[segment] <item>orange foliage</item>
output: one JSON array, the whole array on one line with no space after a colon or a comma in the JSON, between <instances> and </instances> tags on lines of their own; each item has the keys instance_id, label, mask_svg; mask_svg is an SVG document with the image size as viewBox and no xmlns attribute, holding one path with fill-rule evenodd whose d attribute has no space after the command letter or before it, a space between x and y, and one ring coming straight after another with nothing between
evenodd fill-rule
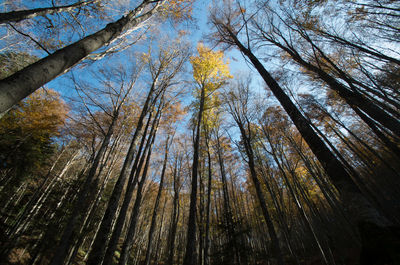
<instances>
[{"instance_id":1,"label":"orange foliage","mask_svg":"<svg viewBox=\"0 0 400 265\"><path fill-rule=\"evenodd\" d=\"M180 22L184 20L191 19L192 19L193 5L195 1L196 0L169 0L171 1L167 1L161 11L165 16L170 18L174 20L176 22Z\"/></svg>"},{"instance_id":2,"label":"orange foliage","mask_svg":"<svg viewBox=\"0 0 400 265\"><path fill-rule=\"evenodd\" d=\"M18 128L27 134L39 134L54 136L58 136L61 128L64 124L68 111L67 105L60 99L59 95L56 91L48 89L47 90L39 89L22 102L19 103L17 107L13 109L0 120L0 132L12 131Z\"/></svg>"}]
</instances>

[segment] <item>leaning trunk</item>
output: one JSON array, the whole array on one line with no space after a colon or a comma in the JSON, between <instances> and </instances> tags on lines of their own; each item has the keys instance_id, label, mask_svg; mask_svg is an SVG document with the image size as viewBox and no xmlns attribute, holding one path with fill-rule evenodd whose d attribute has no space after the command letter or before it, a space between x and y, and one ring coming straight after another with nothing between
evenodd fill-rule
<instances>
[{"instance_id":1,"label":"leaning trunk","mask_svg":"<svg viewBox=\"0 0 400 265\"><path fill-rule=\"evenodd\" d=\"M115 22L109 24L103 29L51 54L35 63L0 81L0 115L4 115L10 108L42 86L67 71L82 60L87 56L98 49L110 43L117 38L124 32L138 26L150 18L157 10L163 1L159 1L154 8L142 15L140 15L146 6L154 1L144 0L138 7L131 11L125 16Z\"/></svg>"},{"instance_id":2,"label":"leaning trunk","mask_svg":"<svg viewBox=\"0 0 400 265\"><path fill-rule=\"evenodd\" d=\"M92 165L81 190L75 203L74 209L64 231L59 244L55 252L56 254L51 261L50 265L62 265L67 256L69 249L74 242L74 230L80 225L81 221L81 215L85 213L90 209L91 201L93 196L93 192L97 187L98 180L96 177L96 173L102 157L108 147L111 137L113 134L114 126L118 117L119 111L115 112L111 123L99 149L95 157Z\"/></svg>"},{"instance_id":3,"label":"leaning trunk","mask_svg":"<svg viewBox=\"0 0 400 265\"><path fill-rule=\"evenodd\" d=\"M118 206L126 180L128 171L132 164L136 145L136 140L139 134L142 130L143 124L145 117L148 113L149 108L155 86L155 84L153 83L148 94L136 126L135 132L133 136L126 156L116 184L115 184L110 198L98 232L94 241L92 250L91 250L88 258L87 265L96 265L101 264L106 251L109 235L112 229L112 223L114 218L117 214ZM146 126L145 133L147 130L147 124Z\"/></svg>"},{"instance_id":4,"label":"leaning trunk","mask_svg":"<svg viewBox=\"0 0 400 265\"><path fill-rule=\"evenodd\" d=\"M275 80L250 50L243 46L236 36L229 28L225 28L236 45L245 56L249 58L252 63L283 107L310 148L318 159L333 183L340 193L342 199L348 206L349 213L352 213L354 220L357 224L362 238L363 252L365 257L372 252L380 261L390 259L398 261L400 258L398 253L395 249L400 248L400 240L394 234L390 232L390 224L388 220L377 211L361 192L343 166L332 153L311 127L309 123ZM366 260L371 258L367 256Z\"/></svg>"},{"instance_id":5,"label":"leaning trunk","mask_svg":"<svg viewBox=\"0 0 400 265\"><path fill-rule=\"evenodd\" d=\"M44 8L38 8L27 10L23 10L13 11L5 13L0 13L0 24L12 22L18 22L23 20L30 19L40 16L52 15L58 13L71 11L75 9L75 8L79 8L84 6L98 2L100 0L93 0L89 1L80 1L76 3L70 5L60 6L56 6Z\"/></svg>"}]
</instances>

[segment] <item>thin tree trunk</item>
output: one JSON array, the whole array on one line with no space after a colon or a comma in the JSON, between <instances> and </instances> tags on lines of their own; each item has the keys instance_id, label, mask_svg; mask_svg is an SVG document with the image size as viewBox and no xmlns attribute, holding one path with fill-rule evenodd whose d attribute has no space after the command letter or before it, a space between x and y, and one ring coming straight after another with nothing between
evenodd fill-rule
<instances>
[{"instance_id":1,"label":"thin tree trunk","mask_svg":"<svg viewBox=\"0 0 400 265\"><path fill-rule=\"evenodd\" d=\"M176 236L177 226L179 215L179 182L181 171L181 165L182 161L181 157L177 158L176 159L173 172L174 181L173 186L174 193L173 202L173 207L172 211L171 220L170 230L168 242L169 250L168 259L166 264L169 265L173 265L174 258L175 244L175 240ZM178 167L178 160L179 162L179 170Z\"/></svg>"},{"instance_id":2,"label":"thin tree trunk","mask_svg":"<svg viewBox=\"0 0 400 265\"><path fill-rule=\"evenodd\" d=\"M396 135L400 138L400 122L369 100L356 91L352 91L340 83L333 77L327 73L322 69L310 63L305 61L299 54L292 49L284 46L276 41L271 42L288 53L295 61L307 69L315 73L324 81L328 84L330 88L338 93L349 105L353 109L359 108L366 113L372 118L390 130Z\"/></svg>"},{"instance_id":3,"label":"thin tree trunk","mask_svg":"<svg viewBox=\"0 0 400 265\"><path fill-rule=\"evenodd\" d=\"M137 221L138 220L142 197L143 196L142 192L143 186L145 182L148 171L149 164L151 156L152 146L156 137L157 125L156 127L149 137L150 144L148 147L147 156L144 168L142 177L138 185L135 202L133 208L131 215L127 234L121 248L121 252L120 259L118 265L125 265L127 264L131 249L133 244ZM156 119L158 118L156 114Z\"/></svg>"},{"instance_id":4,"label":"thin tree trunk","mask_svg":"<svg viewBox=\"0 0 400 265\"><path fill-rule=\"evenodd\" d=\"M145 151L147 150L149 143L149 139L143 151L143 147L147 135L147 131L150 124L152 114L150 112L146 126L144 130L140 145L137 151L136 157L131 169L125 194L120 211L116 217L116 221L114 226L114 230L112 231L111 222L109 228L112 232L111 237L108 244L104 243L104 257L103 264L108 265L112 264L115 249L116 249L122 230L128 212L128 208L132 199L133 194L135 186L138 182L139 175L144 162L145 156ZM107 240L109 235L100 235ZM152 127L152 131L154 127L155 121L153 121ZM110 215L111 221L114 218ZM117 202L116 202L118 207L118 200Z\"/></svg>"},{"instance_id":5,"label":"thin tree trunk","mask_svg":"<svg viewBox=\"0 0 400 265\"><path fill-rule=\"evenodd\" d=\"M155 80L151 86L140 115L136 127L135 132L131 140L129 148L120 173L109 200L98 232L94 241L92 250L91 250L87 261L87 265L100 265L102 262L107 248L107 244L112 227L113 219L117 216L118 206L127 177L128 171L132 164L136 145L136 140L143 127L143 122L148 112L152 99L155 88ZM128 186L131 181L132 180L128 180ZM147 124L146 126L145 133L147 130Z\"/></svg>"},{"instance_id":6,"label":"thin tree trunk","mask_svg":"<svg viewBox=\"0 0 400 265\"><path fill-rule=\"evenodd\" d=\"M96 178L96 174L100 161L107 149L118 117L119 112L117 110L113 116L111 123L99 149L96 155L92 165L81 190L75 203L74 209L68 222L65 228L59 244L50 265L62 265L68 253L68 249L71 247L74 242L74 231L80 223L81 219L81 215L86 213L89 208L91 204L90 200L92 199L93 193L97 188L98 179Z\"/></svg>"},{"instance_id":7,"label":"thin tree trunk","mask_svg":"<svg viewBox=\"0 0 400 265\"><path fill-rule=\"evenodd\" d=\"M209 140L207 136L206 137L207 152L208 162L208 177L207 194L206 215L206 221L205 236L204 257L204 265L209 265L210 262L209 251L211 241L210 238L210 210L211 202L212 182L212 166L210 150L209 145Z\"/></svg>"},{"instance_id":8,"label":"thin tree trunk","mask_svg":"<svg viewBox=\"0 0 400 265\"><path fill-rule=\"evenodd\" d=\"M153 235L155 228L159 203L161 196L163 188L164 182L164 178L167 164L168 156L168 148L169 148L168 144L169 140L169 136L168 135L166 142L165 149L165 153L163 165L160 178L159 187L154 206L151 222L150 228L149 230L148 241L145 258L144 265L149 265L150 263L150 258L151 250Z\"/></svg>"},{"instance_id":9,"label":"thin tree trunk","mask_svg":"<svg viewBox=\"0 0 400 265\"><path fill-rule=\"evenodd\" d=\"M26 19L30 19L34 18L38 16L42 16L49 15L62 12L66 12L91 4L98 2L100 0L90 0L86 1L79 1L73 4L61 6L56 6L44 8L39 8L27 10L23 10L13 11L5 13L0 13L0 24L11 22L19 22Z\"/></svg>"},{"instance_id":10,"label":"thin tree trunk","mask_svg":"<svg viewBox=\"0 0 400 265\"><path fill-rule=\"evenodd\" d=\"M191 187L190 204L188 225L187 236L186 251L183 263L183 265L197 265L196 254L196 213L197 191L198 173L199 159L200 137L200 130L202 117L204 108L205 96L205 89L202 85L201 91L200 106L197 119L195 139L194 140L194 148L192 170L192 180Z\"/></svg>"},{"instance_id":11,"label":"thin tree trunk","mask_svg":"<svg viewBox=\"0 0 400 265\"><path fill-rule=\"evenodd\" d=\"M224 162L221 148L220 138L217 131L216 141L217 139L217 153L222 185L224 206L224 214L225 220L227 225L228 239L232 245L233 250L234 254L234 264L240 264L240 256L239 251L236 240L235 232L235 226L231 209L228 189Z\"/></svg>"},{"instance_id":12,"label":"thin tree trunk","mask_svg":"<svg viewBox=\"0 0 400 265\"><path fill-rule=\"evenodd\" d=\"M257 174L255 167L254 155L251 144L251 141L242 124L237 118L236 122L239 128L244 143L246 155L247 155L248 161L247 161L250 172L251 177L263 215L268 228L268 230L272 243L272 249L274 256L277 260L279 265L284 265L284 261L276 231L273 224L272 219L268 210L266 201L261 188L261 185L258 179Z\"/></svg>"},{"instance_id":13,"label":"thin tree trunk","mask_svg":"<svg viewBox=\"0 0 400 265\"><path fill-rule=\"evenodd\" d=\"M290 117L305 140L324 168L332 181L341 194L342 200L346 203L356 222L359 227L363 240L364 254L373 253L380 259L386 259L388 254L393 259L398 259L397 254L393 250L400 246L400 240L394 235L389 232L390 222L375 209L372 205L362 194L342 165L326 146L324 142L318 137L304 117L279 85L250 50L244 47L233 32L227 27L223 28L230 36L236 45L244 55L249 58L252 63ZM390 250L385 250L381 248L376 249L376 240L380 242L381 246L386 246ZM376 238L378 231L382 233L380 237ZM371 240L375 237L375 241Z\"/></svg>"}]
</instances>

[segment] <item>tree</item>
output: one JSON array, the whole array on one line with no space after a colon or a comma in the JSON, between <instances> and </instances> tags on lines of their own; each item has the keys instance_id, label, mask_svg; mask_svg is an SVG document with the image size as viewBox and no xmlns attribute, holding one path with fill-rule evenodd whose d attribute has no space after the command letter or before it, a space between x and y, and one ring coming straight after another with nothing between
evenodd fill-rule
<instances>
[{"instance_id":1,"label":"tree","mask_svg":"<svg viewBox=\"0 0 400 265\"><path fill-rule=\"evenodd\" d=\"M17 171L9 175L9 181L15 176L15 184L19 183L22 179L40 169L56 149L54 142L56 137L60 135L61 129L64 125L65 120L68 112L68 107L60 98L58 93L53 90L47 89L41 89L12 109L0 122L0 139L1 161L0 170L12 169Z\"/></svg>"},{"instance_id":2,"label":"tree","mask_svg":"<svg viewBox=\"0 0 400 265\"><path fill-rule=\"evenodd\" d=\"M114 22L109 24L101 30L61 49L12 75L0 81L0 113L3 114L14 105L37 89L58 76L66 72L71 68L93 52L106 45L111 43L126 31L139 28L154 15L156 14L163 5L171 6L174 11L183 1L175 1L169 5L166 0L156 0L158 1L143 0L136 8L132 10L125 16Z\"/></svg>"},{"instance_id":3,"label":"tree","mask_svg":"<svg viewBox=\"0 0 400 265\"><path fill-rule=\"evenodd\" d=\"M56 0L50 5L44 0L31 2L5 0L3 12L21 10L10 14L23 20L2 25L5 31L0 48L0 77L5 78L37 61L43 52L29 46L35 41L50 53L87 36L129 12L129 6L142 3L142 15L157 9L146 22L129 29L127 23L124 31L110 43L87 55L73 71L54 83L68 102L68 106L51 90L44 88L37 99L29 101L37 92L13 107L0 122L0 255L7 264L85 264L96 265L155 264L216 265L285 264L292 265L315 264L381 265L398 263L398 236L400 188L399 142L394 127L370 113L376 107L392 120L400 117L398 49L396 35L398 4L390 0L324 1L295 0L255 1L221 0L212 9L208 29L213 30L207 39L215 50L201 44L191 53L192 46L185 29L190 26L192 0L121 1L95 0ZM251 72L231 77L225 56L232 56L235 61L241 54ZM239 62L235 68L246 66Z\"/></svg>"},{"instance_id":4,"label":"tree","mask_svg":"<svg viewBox=\"0 0 400 265\"><path fill-rule=\"evenodd\" d=\"M266 201L265 197L262 191L261 186L256 169L256 158L252 143L254 140L254 130L250 121L249 114L250 111L249 100L250 95L249 88L250 79L245 81L240 81L236 84L236 88L232 88L225 97L225 102L228 106L229 112L232 116L238 127L241 135L241 140L243 144L251 177L256 193L268 230L272 243L272 250L275 257L280 265L284 264L283 256L277 235Z\"/></svg>"},{"instance_id":5,"label":"tree","mask_svg":"<svg viewBox=\"0 0 400 265\"><path fill-rule=\"evenodd\" d=\"M363 239L364 254L367 256L369 251L376 251L382 262L387 259L386 255L389 255L393 261L398 259L397 254L391 251L399 244L399 240L389 232L391 224L366 198L361 192L344 166L334 155L315 132L308 121L293 103L278 83L266 69L253 52L248 39L247 48L239 39L240 32L237 28L237 24L233 24L236 17L242 15L243 10L239 10L236 14L230 10L215 10L212 16L212 22L216 29L218 36L218 40L229 45L234 45L246 56L257 70L274 95L278 99L308 145L320 162L329 176L331 180L341 194L341 198L348 206L356 222ZM371 241L376 231L380 231L385 235L380 238L381 244L386 245L391 254L386 253L383 249L376 250L375 245ZM246 19L242 28L247 31ZM368 262L364 259L363 262Z\"/></svg>"},{"instance_id":6,"label":"tree","mask_svg":"<svg viewBox=\"0 0 400 265\"><path fill-rule=\"evenodd\" d=\"M139 162L140 154L145 139L151 116L149 116L144 132L142 132L145 119L160 98L172 84L175 78L181 70L188 56L188 50L180 47L183 44L178 41L169 47L161 48L154 59L152 53L143 55L143 60L147 63L151 78L151 82L149 90L136 125L135 131L130 143L126 156L117 181L113 189L106 211L102 220L90 254L88 258L88 264L98 265L104 259L104 264L111 263L114 251L117 245L125 219L130 201L136 184L134 180L136 170ZM117 215L118 206L126 180L128 183L128 189L125 195L122 207ZM137 147L137 141L141 133L143 133L141 142ZM114 217L117 221L113 231L112 224ZM131 172L127 181L129 168ZM109 243L107 242L111 232L111 237Z\"/></svg>"},{"instance_id":7,"label":"tree","mask_svg":"<svg viewBox=\"0 0 400 265\"><path fill-rule=\"evenodd\" d=\"M187 238L186 252L184 262L185 265L191 265L196 264L195 250L196 236L196 211L197 191L199 156L200 136L203 113L206 99L214 92L224 84L227 79L231 78L228 68L228 64L223 61L223 53L218 51L214 52L207 48L200 43L197 48L199 56L191 57L191 62L193 69L193 74L197 87L196 93L199 100L199 109L197 115L196 125L194 129L194 151L193 156L190 204L190 210L189 214Z\"/></svg>"},{"instance_id":8,"label":"tree","mask_svg":"<svg viewBox=\"0 0 400 265\"><path fill-rule=\"evenodd\" d=\"M11 22L18 22L26 19L30 19L39 16L43 16L55 13L70 11L74 9L80 8L87 5L91 5L95 4L101 0L89 0L87 1L79 1L69 5L60 6L56 6L44 8L39 8L28 10L13 11L6 13L0 13L0 24Z\"/></svg>"}]
</instances>

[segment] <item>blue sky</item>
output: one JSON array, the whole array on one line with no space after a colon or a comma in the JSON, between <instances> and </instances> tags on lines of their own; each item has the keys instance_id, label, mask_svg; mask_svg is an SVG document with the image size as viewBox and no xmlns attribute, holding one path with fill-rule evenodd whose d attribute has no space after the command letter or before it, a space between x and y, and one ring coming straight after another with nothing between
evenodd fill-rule
<instances>
[{"instance_id":1,"label":"blue sky","mask_svg":"<svg viewBox=\"0 0 400 265\"><path fill-rule=\"evenodd\" d=\"M192 43L194 49L198 42L203 40L205 35L210 31L209 25L207 23L209 8L212 2L209 0L200 0L195 3L193 15L195 19L195 27L191 27L188 31L189 35L188 38ZM245 71L249 71L249 68L245 62L243 57L236 49L232 49L226 52L226 58L228 59L231 71L233 73ZM68 78L69 74L65 74L48 83L46 86L50 88L55 89L60 92L64 96L71 96L71 82ZM81 77L85 72L95 68L98 65L110 63L111 64L115 62L115 60L120 61L124 59L124 55L118 54L117 55L106 57L97 62L93 63L93 65L85 66L84 70L82 70L80 65L75 66L72 71L77 75ZM146 45L136 45L129 49L132 51L138 51L144 49ZM163 27L168 27L168 23L165 23Z\"/></svg>"},{"instance_id":2,"label":"blue sky","mask_svg":"<svg viewBox=\"0 0 400 265\"><path fill-rule=\"evenodd\" d=\"M191 41L194 49L199 41L203 41L205 35L211 30L207 22L210 6L213 2L209 0L197 0L195 3L193 15L195 19L195 27L190 27L188 39ZM119 61L123 63L126 51L122 52L122 53L106 57L88 66L83 67L80 63L71 70L77 78L83 78L91 82L96 82L87 73L91 70L96 69L97 65L108 64L114 64ZM64 98L70 97L75 94L70 77L69 79L70 73L68 73L58 77L46 85L46 87L59 91ZM232 49L226 52L226 57L229 61L232 74L243 71L248 72L249 68L245 62L243 57L236 49ZM43 7L52 5L50 0L38 0L34 1L20 1L27 8ZM27 52L33 53L41 57L47 56L43 51L32 49L34 45L28 41L22 44L26 46ZM99 24L93 26L95 27L86 31L86 36L91 34L100 29L103 28L108 21L99 21ZM146 49L146 44L141 45L139 44L129 48L133 51L141 51ZM164 23L162 30L172 32L172 34L177 34L167 27L171 26L167 23ZM65 42L67 44L77 40L80 37L75 34L72 40ZM117 12L113 15L116 19L120 17L123 12ZM56 4L71 3L75 1L64 1ZM72 34L72 31L68 30L63 34L69 35ZM62 40L66 40L66 37L62 35L63 33L59 36ZM22 28L23 28L25 24L16 24ZM43 28L37 28L37 30L45 30L43 24ZM5 34L3 27L3 32L0 32L0 34ZM36 28L30 28L30 30L36 30ZM23 23L29 23L29 21L24 21ZM252 75L258 78L257 74ZM133 7L133 2L138 2L136 1L131 1ZM4 9L4 4L0 6ZM56 17L50 16L52 19ZM187 70L191 70L189 66Z\"/></svg>"}]
</instances>

